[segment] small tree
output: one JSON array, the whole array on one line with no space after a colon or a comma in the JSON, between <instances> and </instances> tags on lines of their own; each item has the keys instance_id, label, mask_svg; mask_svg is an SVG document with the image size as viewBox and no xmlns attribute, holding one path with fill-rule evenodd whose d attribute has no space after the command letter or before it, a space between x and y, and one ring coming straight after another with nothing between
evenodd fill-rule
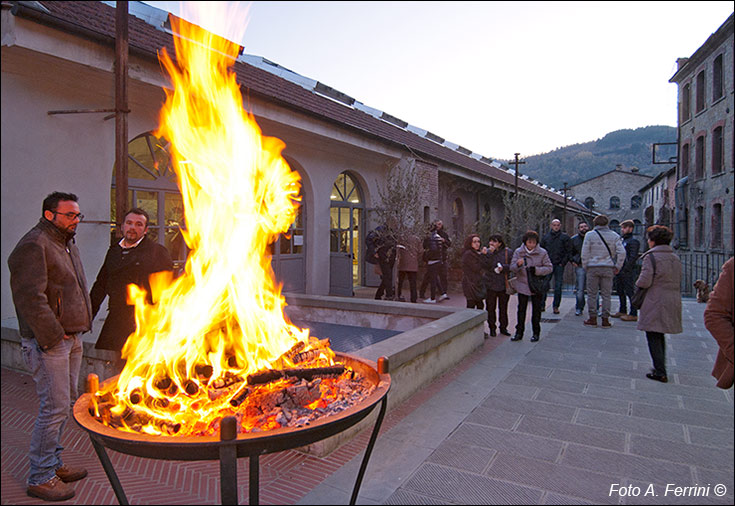
<instances>
[{"instance_id":1,"label":"small tree","mask_svg":"<svg viewBox=\"0 0 735 506\"><path fill-rule=\"evenodd\" d=\"M528 230L533 230L540 231L542 224L546 222L549 218L553 209L553 205L538 194L532 193L526 193L514 194L507 191L503 196L503 203L505 211L504 221L504 225L502 233L508 245L513 248L520 246L520 237Z\"/></svg>"},{"instance_id":2,"label":"small tree","mask_svg":"<svg viewBox=\"0 0 735 506\"><path fill-rule=\"evenodd\" d=\"M414 234L421 237L422 233L422 224L420 212L420 194L414 158L403 158L390 169L383 183L377 181L378 197L378 204L373 210L373 217L378 224L385 226L385 232L392 235L399 240Z\"/></svg>"}]
</instances>

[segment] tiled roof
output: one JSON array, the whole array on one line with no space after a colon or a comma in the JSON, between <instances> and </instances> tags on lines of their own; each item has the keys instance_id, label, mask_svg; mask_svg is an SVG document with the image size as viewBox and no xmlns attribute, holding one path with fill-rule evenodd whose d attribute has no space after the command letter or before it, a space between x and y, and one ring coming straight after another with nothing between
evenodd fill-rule
<instances>
[{"instance_id":1,"label":"tiled roof","mask_svg":"<svg viewBox=\"0 0 735 506\"><path fill-rule=\"evenodd\" d=\"M418 134L415 128L397 126L402 122L390 116L377 117L367 112L368 108L359 103L351 105L324 96L313 89L309 90L303 86L258 67L239 60L233 65L238 81L250 95L294 109L320 119L353 129L383 141L403 146L422 157L431 158L456 166L510 185L514 184L513 172L489 163L487 158L470 153L459 145L453 149L444 144L435 142L436 136L428 132L423 136ZM16 4L41 4L48 11L42 15L39 10L20 8L14 13L46 24L114 45L115 33L115 9L105 3L94 1L44 1L40 2L12 2ZM169 55L175 55L172 35L156 28L134 16L129 16L129 46L131 52L153 58L161 48L165 47ZM547 190L520 177L518 183L520 189L544 195L561 203L564 199L560 193ZM586 207L568 198L567 205L571 208L586 211Z\"/></svg>"}]
</instances>

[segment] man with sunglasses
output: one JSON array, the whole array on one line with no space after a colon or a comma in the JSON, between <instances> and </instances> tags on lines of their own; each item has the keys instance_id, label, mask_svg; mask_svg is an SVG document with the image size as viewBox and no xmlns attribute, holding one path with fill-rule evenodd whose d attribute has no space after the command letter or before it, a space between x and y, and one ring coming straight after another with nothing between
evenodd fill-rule
<instances>
[{"instance_id":1,"label":"man with sunglasses","mask_svg":"<svg viewBox=\"0 0 735 506\"><path fill-rule=\"evenodd\" d=\"M53 192L43 202L40 222L21 238L8 259L12 296L18 318L23 358L33 377L40 402L39 412L31 436L30 453L30 473L27 484L28 495L51 501L65 500L74 496L74 490L68 483L84 478L87 474L87 470L66 465L61 460L61 435L69 417L70 407L77 397L77 387L83 348L80 334L91 330L92 312L85 276L78 249L74 240L77 226L83 218L76 194Z\"/></svg>"}]
</instances>

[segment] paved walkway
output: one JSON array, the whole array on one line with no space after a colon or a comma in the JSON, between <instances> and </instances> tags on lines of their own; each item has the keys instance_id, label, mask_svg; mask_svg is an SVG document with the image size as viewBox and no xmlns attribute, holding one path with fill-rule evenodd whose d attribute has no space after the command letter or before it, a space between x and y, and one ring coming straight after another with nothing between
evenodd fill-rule
<instances>
[{"instance_id":1,"label":"paved walkway","mask_svg":"<svg viewBox=\"0 0 735 506\"><path fill-rule=\"evenodd\" d=\"M643 332L635 331L635 323L615 320L611 330L585 328L573 312L573 297L564 297L561 316L545 312L540 342L511 342L505 337L488 338L478 351L387 415L365 477L357 504L733 504L733 391L718 390L710 373L717 347L701 322L704 305L684 300L684 333L668 338L668 385L644 378L651 364ZM261 504L347 504L369 434L364 433L323 459L291 451L261 457ZM109 452L131 504L217 504L219 500L219 462L172 462L136 458ZM40 504L25 494L28 440L38 406L30 376L2 369L2 504ZM88 466L91 475L74 486L78 494L69 504L116 504L116 500L85 433L71 423L64 439L66 462ZM247 502L247 459L238 460L239 501ZM463 297L456 295L441 304L464 305ZM718 497L720 483L725 486L724 496Z\"/></svg>"}]
</instances>

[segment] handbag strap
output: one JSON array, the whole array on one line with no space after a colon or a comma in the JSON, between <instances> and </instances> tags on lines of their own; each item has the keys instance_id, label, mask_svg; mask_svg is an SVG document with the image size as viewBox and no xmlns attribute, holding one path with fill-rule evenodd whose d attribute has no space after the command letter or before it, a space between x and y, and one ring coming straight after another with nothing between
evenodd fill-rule
<instances>
[{"instance_id":1,"label":"handbag strap","mask_svg":"<svg viewBox=\"0 0 735 506\"><path fill-rule=\"evenodd\" d=\"M615 260L612 254L610 249L599 230L595 230L596 233L598 234L606 248L613 262L613 264L615 264Z\"/></svg>"}]
</instances>

